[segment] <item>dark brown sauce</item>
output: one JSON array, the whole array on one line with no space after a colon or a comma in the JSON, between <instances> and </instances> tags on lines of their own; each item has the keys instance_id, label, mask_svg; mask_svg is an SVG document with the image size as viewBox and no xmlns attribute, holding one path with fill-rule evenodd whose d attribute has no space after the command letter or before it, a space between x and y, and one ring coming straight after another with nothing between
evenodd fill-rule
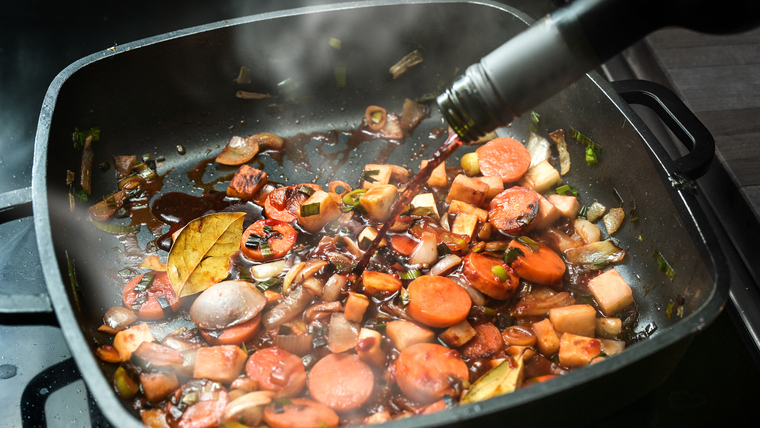
<instances>
[{"instance_id":1,"label":"dark brown sauce","mask_svg":"<svg viewBox=\"0 0 760 428\"><path fill-rule=\"evenodd\" d=\"M187 172L187 177L192 181L193 186L203 190L204 195L209 194L215 191L214 186L219 183L226 183L232 180L234 172L221 176L209 182L204 182L203 177L209 164L215 163L215 157L211 157L203 160Z\"/></svg>"},{"instance_id":2,"label":"dark brown sauce","mask_svg":"<svg viewBox=\"0 0 760 428\"><path fill-rule=\"evenodd\" d=\"M354 270L355 273L359 274L365 269L390 227L394 224L396 219L406 208L415 196L421 189L436 167L441 164L457 150L463 144L457 135L452 133L441 146L433 155L426 166L408 183L405 189L397 199L393 205L390 215L378 232L376 237L368 247L366 251Z\"/></svg>"}]
</instances>

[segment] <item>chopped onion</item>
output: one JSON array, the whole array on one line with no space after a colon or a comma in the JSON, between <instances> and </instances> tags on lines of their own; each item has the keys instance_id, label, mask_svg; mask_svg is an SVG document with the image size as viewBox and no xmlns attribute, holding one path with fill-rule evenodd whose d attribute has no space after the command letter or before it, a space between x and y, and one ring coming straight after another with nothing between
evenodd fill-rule
<instances>
[{"instance_id":1,"label":"chopped onion","mask_svg":"<svg viewBox=\"0 0 760 428\"><path fill-rule=\"evenodd\" d=\"M328 302L335 301L339 299L343 290L347 284L347 276L340 274L333 274L328 280L323 288L321 298L322 302Z\"/></svg>"},{"instance_id":2,"label":"chopped onion","mask_svg":"<svg viewBox=\"0 0 760 428\"><path fill-rule=\"evenodd\" d=\"M257 139L253 137L244 138L237 136L233 136L220 154L215 158L216 162L226 165L241 165L251 160L259 151L259 144Z\"/></svg>"},{"instance_id":3,"label":"chopped onion","mask_svg":"<svg viewBox=\"0 0 760 428\"><path fill-rule=\"evenodd\" d=\"M245 281L224 281L213 285L200 294L190 308L190 317L197 326L204 329L217 330L240 324L251 319L260 313L267 301L266 297L251 284Z\"/></svg>"},{"instance_id":4,"label":"chopped onion","mask_svg":"<svg viewBox=\"0 0 760 428\"><path fill-rule=\"evenodd\" d=\"M312 276L304 280L302 284L303 287L309 289L314 295L319 296L321 295L323 290L324 284L324 280L317 278Z\"/></svg>"},{"instance_id":5,"label":"chopped onion","mask_svg":"<svg viewBox=\"0 0 760 428\"><path fill-rule=\"evenodd\" d=\"M128 325L136 321L138 317L136 315L133 311L122 306L116 306L109 309L104 316L104 324L114 330L120 331L126 329Z\"/></svg>"},{"instance_id":6,"label":"chopped onion","mask_svg":"<svg viewBox=\"0 0 760 428\"><path fill-rule=\"evenodd\" d=\"M358 324L347 320L344 316L342 312L336 312L331 315L329 327L328 340L328 345L331 352L338 353L346 351L355 347L359 339L360 328Z\"/></svg>"},{"instance_id":7,"label":"chopped onion","mask_svg":"<svg viewBox=\"0 0 760 428\"><path fill-rule=\"evenodd\" d=\"M600 269L609 263L620 261L625 255L625 251L616 245L610 240L606 240L584 245L577 248L573 248L568 250L564 253L567 260L571 263L581 265L588 269L596 270Z\"/></svg>"},{"instance_id":8,"label":"chopped onion","mask_svg":"<svg viewBox=\"0 0 760 428\"><path fill-rule=\"evenodd\" d=\"M408 261L410 265L417 266L425 266L435 262L438 256L437 243L437 238L435 233L429 232L423 232L420 237L420 241L411 253Z\"/></svg>"},{"instance_id":9,"label":"chopped onion","mask_svg":"<svg viewBox=\"0 0 760 428\"><path fill-rule=\"evenodd\" d=\"M454 254L448 254L440 260L430 269L429 274L433 276L444 275L448 273L452 269L461 263L462 259L458 256Z\"/></svg>"},{"instance_id":10,"label":"chopped onion","mask_svg":"<svg viewBox=\"0 0 760 428\"><path fill-rule=\"evenodd\" d=\"M229 422L238 422L244 415L246 424L252 426L259 426L263 420L264 406L271 403L274 393L270 391L262 391L260 390L247 393L231 401L226 407L220 421L223 424Z\"/></svg>"},{"instance_id":11,"label":"chopped onion","mask_svg":"<svg viewBox=\"0 0 760 428\"><path fill-rule=\"evenodd\" d=\"M527 146L526 146L531 156L531 162L529 168L548 160L551 154L551 145L546 139L532 132L531 132Z\"/></svg>"},{"instance_id":12,"label":"chopped onion","mask_svg":"<svg viewBox=\"0 0 760 428\"><path fill-rule=\"evenodd\" d=\"M314 295L311 291L302 287L296 287L287 297L267 312L262 315L262 323L267 330L278 327L280 325L291 320L300 314L308 305L311 301Z\"/></svg>"},{"instance_id":13,"label":"chopped onion","mask_svg":"<svg viewBox=\"0 0 760 428\"><path fill-rule=\"evenodd\" d=\"M588 209L586 215L586 219L591 222L595 222L606 212L606 207L600 203L595 201Z\"/></svg>"},{"instance_id":14,"label":"chopped onion","mask_svg":"<svg viewBox=\"0 0 760 428\"><path fill-rule=\"evenodd\" d=\"M625 216L624 210L621 208L611 208L608 213L603 216L603 221L607 230L608 234L612 235L616 232L622 223Z\"/></svg>"},{"instance_id":15,"label":"chopped onion","mask_svg":"<svg viewBox=\"0 0 760 428\"><path fill-rule=\"evenodd\" d=\"M451 278L458 284L464 288L469 295L473 305L478 306L482 306L486 304L488 298L484 294L467 283L456 278Z\"/></svg>"},{"instance_id":16,"label":"chopped onion","mask_svg":"<svg viewBox=\"0 0 760 428\"><path fill-rule=\"evenodd\" d=\"M150 365L158 367L173 366L181 366L185 363L184 358L181 352L177 350L167 346L152 342L145 341L141 343L137 349L133 353L133 355L138 357L150 364Z\"/></svg>"},{"instance_id":17,"label":"chopped onion","mask_svg":"<svg viewBox=\"0 0 760 428\"><path fill-rule=\"evenodd\" d=\"M556 307L568 306L574 304L575 300L566 292L561 292L557 293L538 293L530 294L520 299L514 311L514 316L543 316L548 314L549 310Z\"/></svg>"},{"instance_id":18,"label":"chopped onion","mask_svg":"<svg viewBox=\"0 0 760 428\"><path fill-rule=\"evenodd\" d=\"M560 175L564 176L570 170L571 164L570 156L567 147L566 143L564 130L560 129L549 134L549 135L556 144L559 156L560 168Z\"/></svg>"},{"instance_id":19,"label":"chopped onion","mask_svg":"<svg viewBox=\"0 0 760 428\"><path fill-rule=\"evenodd\" d=\"M303 356L310 352L312 348L312 344L313 336L309 333L297 335L298 334L277 335L273 341L274 346L291 353L299 356Z\"/></svg>"},{"instance_id":20,"label":"chopped onion","mask_svg":"<svg viewBox=\"0 0 760 428\"><path fill-rule=\"evenodd\" d=\"M273 277L280 275L284 270L288 261L284 259L276 261L263 264L257 265L251 267L251 271L253 278L259 281L264 281Z\"/></svg>"},{"instance_id":21,"label":"chopped onion","mask_svg":"<svg viewBox=\"0 0 760 428\"><path fill-rule=\"evenodd\" d=\"M318 319L324 318L334 313L341 311L343 308L339 301L334 301L330 302L326 302L320 303L313 305L307 309L304 313L304 320L308 323Z\"/></svg>"}]
</instances>

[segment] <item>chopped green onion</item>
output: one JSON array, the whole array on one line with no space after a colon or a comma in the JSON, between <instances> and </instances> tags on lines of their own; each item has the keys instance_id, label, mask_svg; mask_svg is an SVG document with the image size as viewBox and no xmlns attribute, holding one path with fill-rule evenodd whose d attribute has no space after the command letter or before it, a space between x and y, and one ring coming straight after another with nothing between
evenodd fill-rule
<instances>
[{"instance_id":1,"label":"chopped green onion","mask_svg":"<svg viewBox=\"0 0 760 428\"><path fill-rule=\"evenodd\" d=\"M534 111L532 111L530 115L531 122L529 126L529 131L533 133L537 133L538 131L538 127L540 120L540 115Z\"/></svg>"},{"instance_id":2,"label":"chopped green onion","mask_svg":"<svg viewBox=\"0 0 760 428\"><path fill-rule=\"evenodd\" d=\"M373 328L373 329L382 333L384 333L387 326L387 324L383 322L384 323L377 323Z\"/></svg>"},{"instance_id":3,"label":"chopped green onion","mask_svg":"<svg viewBox=\"0 0 760 428\"><path fill-rule=\"evenodd\" d=\"M314 194L315 192L316 191L312 188L306 185L302 185L298 188L298 192L302 193L308 196L310 196Z\"/></svg>"},{"instance_id":4,"label":"chopped green onion","mask_svg":"<svg viewBox=\"0 0 760 428\"><path fill-rule=\"evenodd\" d=\"M441 242L441 243L437 245L437 250L439 255L447 255L451 253L451 250L445 242Z\"/></svg>"},{"instance_id":5,"label":"chopped green onion","mask_svg":"<svg viewBox=\"0 0 760 428\"><path fill-rule=\"evenodd\" d=\"M379 175L380 171L378 170L366 170L362 172L361 177L364 180L371 183L379 181L377 179L372 176L374 176Z\"/></svg>"},{"instance_id":6,"label":"chopped green onion","mask_svg":"<svg viewBox=\"0 0 760 428\"><path fill-rule=\"evenodd\" d=\"M153 281L155 277L155 273L145 273L139 282L135 285L134 290L135 293L142 293L152 286Z\"/></svg>"},{"instance_id":7,"label":"chopped green onion","mask_svg":"<svg viewBox=\"0 0 760 428\"><path fill-rule=\"evenodd\" d=\"M525 256L524 255L523 251L519 248L515 247L511 247L506 251L504 252L503 259L506 264L510 264L516 259L521 256Z\"/></svg>"},{"instance_id":8,"label":"chopped green onion","mask_svg":"<svg viewBox=\"0 0 760 428\"><path fill-rule=\"evenodd\" d=\"M76 128L72 135L72 140L76 149L82 149L86 141L87 137L91 136L93 141L98 141L100 137L100 128L94 127L89 130L80 131Z\"/></svg>"},{"instance_id":9,"label":"chopped green onion","mask_svg":"<svg viewBox=\"0 0 760 428\"><path fill-rule=\"evenodd\" d=\"M255 234L250 234L245 244L245 247L252 249L256 249L260 247L261 245L266 243L266 239L265 238Z\"/></svg>"},{"instance_id":10,"label":"chopped green onion","mask_svg":"<svg viewBox=\"0 0 760 428\"><path fill-rule=\"evenodd\" d=\"M114 386L118 394L121 398L128 399L132 398L140 390L139 385L121 365L116 370L113 376Z\"/></svg>"},{"instance_id":11,"label":"chopped green onion","mask_svg":"<svg viewBox=\"0 0 760 428\"><path fill-rule=\"evenodd\" d=\"M671 320L672 315L674 306L674 302L672 300L668 302L667 308L665 313L668 320Z\"/></svg>"},{"instance_id":12,"label":"chopped green onion","mask_svg":"<svg viewBox=\"0 0 760 428\"><path fill-rule=\"evenodd\" d=\"M515 317L505 312L501 312L503 313L499 313L494 321L495 326L500 330L503 330L512 325L515 321Z\"/></svg>"},{"instance_id":13,"label":"chopped green onion","mask_svg":"<svg viewBox=\"0 0 760 428\"><path fill-rule=\"evenodd\" d=\"M573 196L577 197L578 193L577 189L569 185L563 185L556 188L556 192L561 195L568 196Z\"/></svg>"},{"instance_id":14,"label":"chopped green onion","mask_svg":"<svg viewBox=\"0 0 760 428\"><path fill-rule=\"evenodd\" d=\"M402 287L399 294L400 302L402 306L407 306L410 301L411 296L406 288Z\"/></svg>"},{"instance_id":15,"label":"chopped green onion","mask_svg":"<svg viewBox=\"0 0 760 428\"><path fill-rule=\"evenodd\" d=\"M589 208L588 206L582 205L579 210L578 215L579 217L586 218L587 214L588 214Z\"/></svg>"},{"instance_id":16,"label":"chopped green onion","mask_svg":"<svg viewBox=\"0 0 760 428\"><path fill-rule=\"evenodd\" d=\"M416 269L411 269L413 270L405 271L398 271L400 279L405 280L412 280L421 276L422 275L420 271Z\"/></svg>"},{"instance_id":17,"label":"chopped green onion","mask_svg":"<svg viewBox=\"0 0 760 428\"><path fill-rule=\"evenodd\" d=\"M156 300L159 304L166 318L170 318L173 314L173 309L170 304L167 297L164 295L160 295L155 298Z\"/></svg>"},{"instance_id":18,"label":"chopped green onion","mask_svg":"<svg viewBox=\"0 0 760 428\"><path fill-rule=\"evenodd\" d=\"M473 305L470 314L477 316L480 315L492 317L495 317L497 314L495 310L491 308L485 306Z\"/></svg>"},{"instance_id":19,"label":"chopped green onion","mask_svg":"<svg viewBox=\"0 0 760 428\"><path fill-rule=\"evenodd\" d=\"M669 278L672 283L673 279L674 281L675 273L670 264L666 261L664 257L659 250L655 250L653 254L653 258L659 263L658 270L664 273Z\"/></svg>"},{"instance_id":20,"label":"chopped green onion","mask_svg":"<svg viewBox=\"0 0 760 428\"><path fill-rule=\"evenodd\" d=\"M613 188L613 192L616 199L621 207L624 205L624 200L622 196L620 195L619 191L615 188Z\"/></svg>"},{"instance_id":21,"label":"chopped green onion","mask_svg":"<svg viewBox=\"0 0 760 428\"><path fill-rule=\"evenodd\" d=\"M341 48L341 40L337 38L331 37L329 40L329 45L335 49L340 50Z\"/></svg>"},{"instance_id":22,"label":"chopped green onion","mask_svg":"<svg viewBox=\"0 0 760 428\"><path fill-rule=\"evenodd\" d=\"M272 257L274 254L270 244L266 243L262 243L259 247L260 253L261 253L261 257L266 259L267 258Z\"/></svg>"},{"instance_id":23,"label":"chopped green onion","mask_svg":"<svg viewBox=\"0 0 760 428\"><path fill-rule=\"evenodd\" d=\"M264 225L262 228L263 232L264 232L268 234L276 230L271 226L268 225Z\"/></svg>"},{"instance_id":24,"label":"chopped green onion","mask_svg":"<svg viewBox=\"0 0 760 428\"><path fill-rule=\"evenodd\" d=\"M499 265L494 265L491 269L492 274L498 278L501 282L506 282L509 277L508 273L504 267Z\"/></svg>"},{"instance_id":25,"label":"chopped green onion","mask_svg":"<svg viewBox=\"0 0 760 428\"><path fill-rule=\"evenodd\" d=\"M133 168L137 174L139 176L143 178L147 181L154 180L157 176L154 170L149 167L146 163L141 163L134 166Z\"/></svg>"},{"instance_id":26,"label":"chopped green onion","mask_svg":"<svg viewBox=\"0 0 760 428\"><path fill-rule=\"evenodd\" d=\"M539 243L534 240L526 236L521 236L517 238L516 238L518 242L525 246L529 248L531 252L537 252L539 249Z\"/></svg>"},{"instance_id":27,"label":"chopped green onion","mask_svg":"<svg viewBox=\"0 0 760 428\"><path fill-rule=\"evenodd\" d=\"M586 153L586 160L588 165L598 164L598 157L601 153L602 149L599 145L589 138L581 133L573 127L570 127L569 134L575 139L579 142L587 146Z\"/></svg>"},{"instance_id":28,"label":"chopped green onion","mask_svg":"<svg viewBox=\"0 0 760 428\"><path fill-rule=\"evenodd\" d=\"M345 62L338 62L335 67L334 72L336 82L336 86L339 90L346 87L347 79L346 74L347 76L347 70Z\"/></svg>"},{"instance_id":29,"label":"chopped green onion","mask_svg":"<svg viewBox=\"0 0 760 428\"><path fill-rule=\"evenodd\" d=\"M634 222L638 221L638 212L636 202L632 197L631 202L631 207L629 212L631 215L629 221Z\"/></svg>"},{"instance_id":30,"label":"chopped green onion","mask_svg":"<svg viewBox=\"0 0 760 428\"><path fill-rule=\"evenodd\" d=\"M267 280L256 284L256 287L259 291L263 292L269 289L280 285L284 282L282 278L271 278Z\"/></svg>"},{"instance_id":31,"label":"chopped green onion","mask_svg":"<svg viewBox=\"0 0 760 428\"><path fill-rule=\"evenodd\" d=\"M354 207L359 205L359 200L360 196L366 193L367 189L356 189L343 196L343 203L347 206Z\"/></svg>"},{"instance_id":32,"label":"chopped green onion","mask_svg":"<svg viewBox=\"0 0 760 428\"><path fill-rule=\"evenodd\" d=\"M320 203L318 202L302 205L300 207L300 213L301 217L307 217L317 215L319 215L320 211Z\"/></svg>"}]
</instances>

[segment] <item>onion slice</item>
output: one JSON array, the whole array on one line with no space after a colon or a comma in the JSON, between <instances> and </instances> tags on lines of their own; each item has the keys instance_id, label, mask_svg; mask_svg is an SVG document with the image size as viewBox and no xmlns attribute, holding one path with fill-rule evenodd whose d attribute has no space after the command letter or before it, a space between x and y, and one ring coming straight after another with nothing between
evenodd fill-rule
<instances>
[{"instance_id":1,"label":"onion slice","mask_svg":"<svg viewBox=\"0 0 760 428\"><path fill-rule=\"evenodd\" d=\"M274 393L270 391L254 391L243 395L235 399L228 403L221 418L222 423L239 421L244 414L245 416L245 421L247 425L254 426L259 426L263 420L264 406L268 405L272 400Z\"/></svg>"},{"instance_id":2,"label":"onion slice","mask_svg":"<svg viewBox=\"0 0 760 428\"><path fill-rule=\"evenodd\" d=\"M581 265L587 269L596 270L600 269L609 263L621 261L626 252L610 240L606 240L588 244L567 250L564 254L567 260L571 263Z\"/></svg>"},{"instance_id":3,"label":"onion slice","mask_svg":"<svg viewBox=\"0 0 760 428\"><path fill-rule=\"evenodd\" d=\"M226 165L241 165L251 160L259 151L259 144L257 139L253 137L244 138L237 136L233 136L220 154L215 158L216 162Z\"/></svg>"},{"instance_id":4,"label":"onion slice","mask_svg":"<svg viewBox=\"0 0 760 428\"><path fill-rule=\"evenodd\" d=\"M551 144L544 138L532 132L531 131L527 147L531 157L531 162L528 168L531 168L549 159L551 152Z\"/></svg>"},{"instance_id":5,"label":"onion slice","mask_svg":"<svg viewBox=\"0 0 760 428\"><path fill-rule=\"evenodd\" d=\"M283 300L267 312L262 315L262 323L267 330L278 327L280 325L291 320L300 314L308 305L314 296L312 292L302 287L297 287Z\"/></svg>"},{"instance_id":6,"label":"onion slice","mask_svg":"<svg viewBox=\"0 0 760 428\"><path fill-rule=\"evenodd\" d=\"M430 269L429 274L433 276L445 275L455 267L461 263L462 259L458 256L454 254L448 254L440 260Z\"/></svg>"},{"instance_id":7,"label":"onion slice","mask_svg":"<svg viewBox=\"0 0 760 428\"><path fill-rule=\"evenodd\" d=\"M342 312L336 312L331 315L329 327L328 340L328 345L331 352L338 353L346 351L355 347L359 339L360 328L358 324L350 321L346 319Z\"/></svg>"},{"instance_id":8,"label":"onion slice","mask_svg":"<svg viewBox=\"0 0 760 428\"><path fill-rule=\"evenodd\" d=\"M328 280L323 288L321 299L324 302L330 302L338 300L340 297L342 292L348 281L347 275L337 274L333 274Z\"/></svg>"},{"instance_id":9,"label":"onion slice","mask_svg":"<svg viewBox=\"0 0 760 428\"><path fill-rule=\"evenodd\" d=\"M436 261L438 255L436 234L431 232L423 232L420 237L420 241L411 253L408 261L410 265L417 266L423 266L428 265Z\"/></svg>"}]
</instances>

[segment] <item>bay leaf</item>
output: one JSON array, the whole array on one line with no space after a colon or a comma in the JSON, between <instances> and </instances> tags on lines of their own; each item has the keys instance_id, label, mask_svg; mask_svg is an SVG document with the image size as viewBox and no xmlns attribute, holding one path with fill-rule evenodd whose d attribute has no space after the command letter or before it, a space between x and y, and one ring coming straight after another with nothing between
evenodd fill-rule
<instances>
[{"instance_id":1,"label":"bay leaf","mask_svg":"<svg viewBox=\"0 0 760 428\"><path fill-rule=\"evenodd\" d=\"M198 293L223 280L227 277L231 262L230 258L239 249L243 228L243 220L246 213L232 213L224 212L203 216L188 223L179 234L170 251L167 262L167 273L171 283L178 297L182 297Z\"/></svg>"}]
</instances>

